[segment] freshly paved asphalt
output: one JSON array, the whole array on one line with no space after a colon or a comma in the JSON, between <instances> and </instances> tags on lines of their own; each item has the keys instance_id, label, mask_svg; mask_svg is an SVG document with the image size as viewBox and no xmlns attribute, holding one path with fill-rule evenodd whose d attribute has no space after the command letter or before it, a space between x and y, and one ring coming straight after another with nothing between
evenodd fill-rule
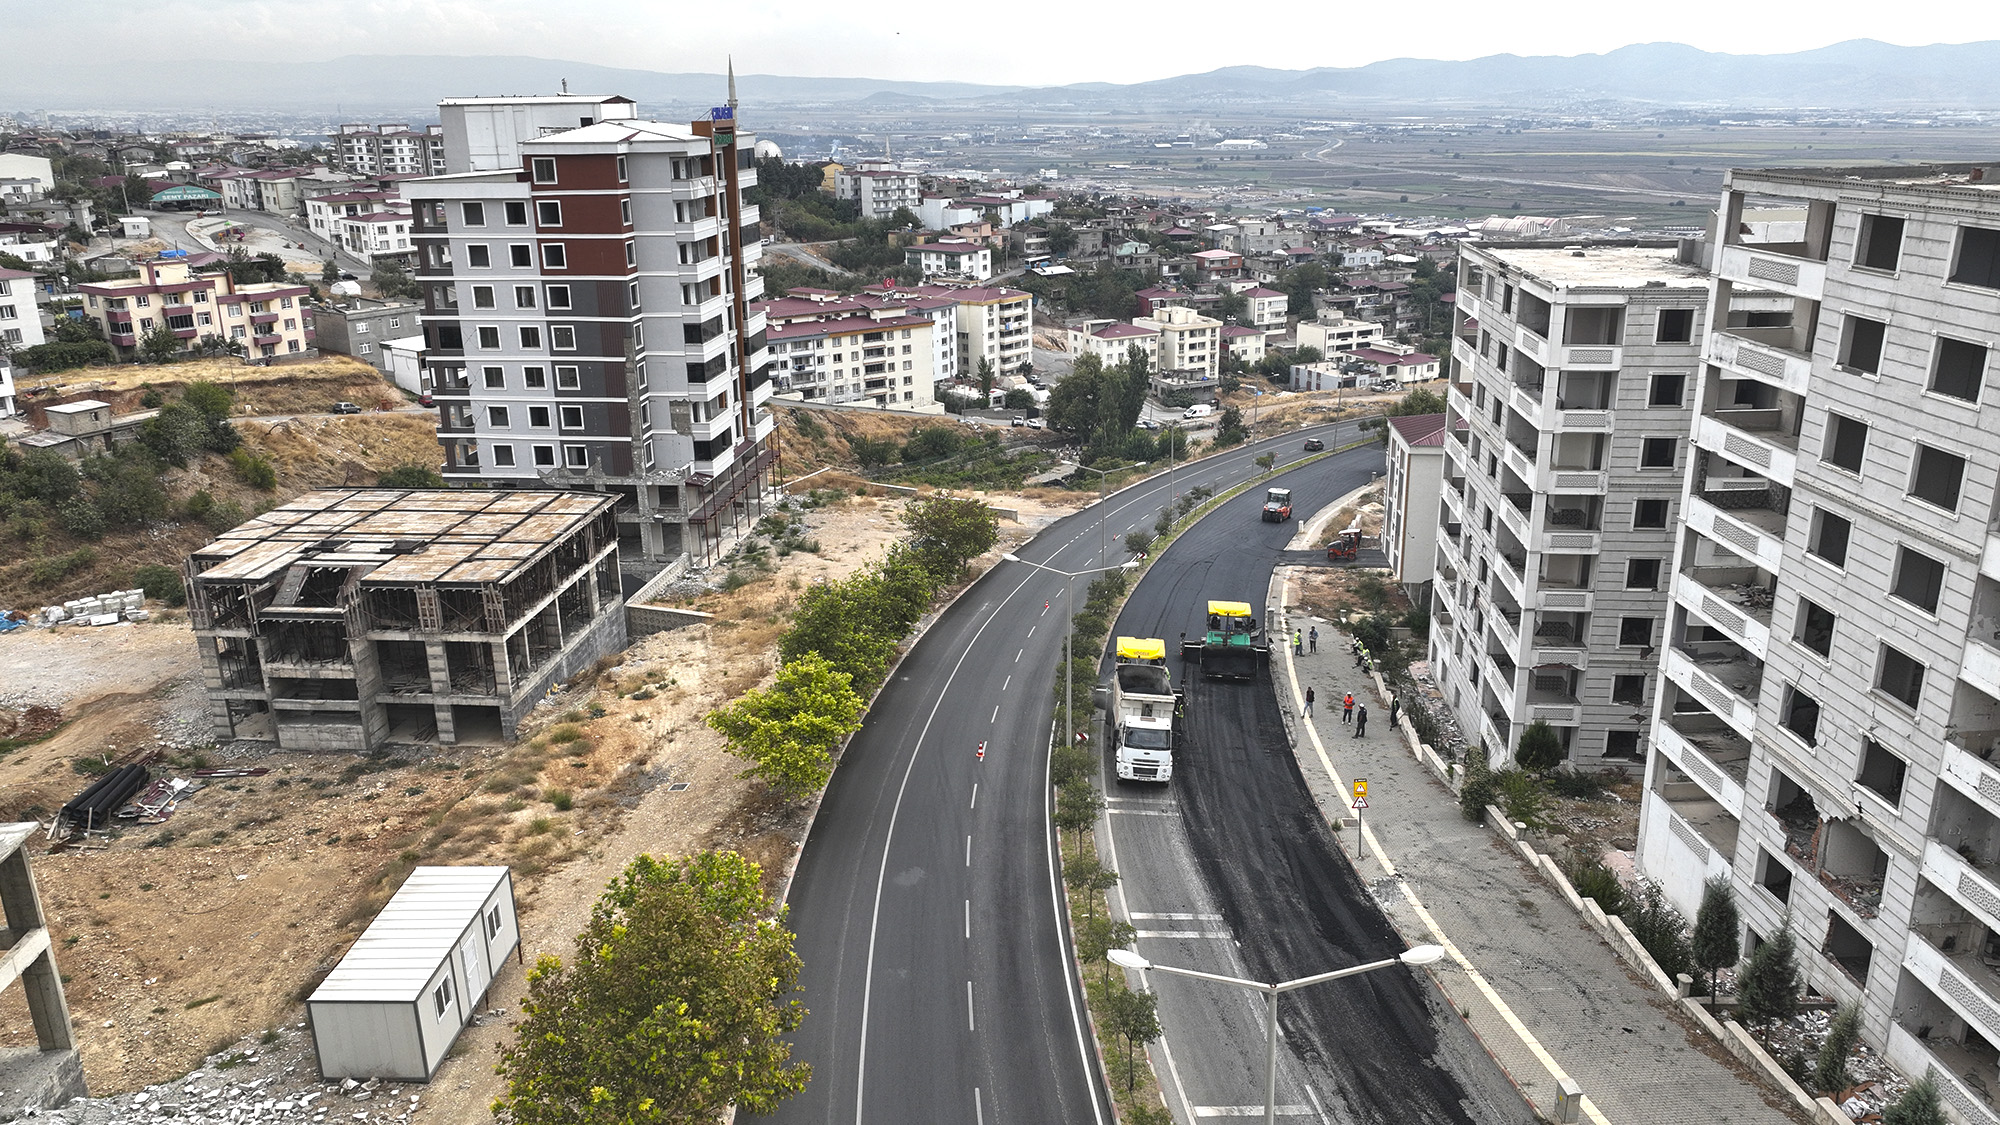
<instances>
[{"instance_id":1,"label":"freshly paved asphalt","mask_svg":"<svg viewBox=\"0 0 2000 1125\"><path fill-rule=\"evenodd\" d=\"M976 1125L1111 1121L1088 1054L1057 896L1049 818L1046 749L1052 716L1051 670L1059 667L1068 595L1063 577L1019 563L1001 563L938 617L885 688L835 773L807 842L788 898L809 1015L794 1041L795 1057L814 1066L812 1082L773 1116L785 1123L967 1122ZM1251 459L1268 451L1296 461L1303 436L1352 437L1354 424L1287 432L1133 487L1050 527L1017 552L1023 559L1078 572L1128 558L1114 535L1150 525L1177 493L1199 483L1219 491L1258 472ZM1381 458L1374 448L1346 457Z\"/></svg>"},{"instance_id":2,"label":"freshly paved asphalt","mask_svg":"<svg viewBox=\"0 0 2000 1125\"><path fill-rule=\"evenodd\" d=\"M1182 741L1170 785L1116 782L1106 763L1110 860L1122 877L1114 899L1139 932L1138 950L1156 963L1262 981L1283 981L1392 957L1407 948L1331 837L1295 762L1267 672L1249 684L1203 680L1196 665L1178 665L1174 677L1188 694ZM1398 966L1286 994L1280 1006L1283 1037L1277 1099L1285 1118L1368 1123L1507 1123L1532 1121L1528 1107L1435 988L1405 967ZM1262 608L1275 564L1305 560L1284 549L1297 525L1260 522L1260 495L1247 493L1230 501L1178 538L1139 583L1116 624L1115 634L1163 638L1173 650L1182 634L1198 635L1209 599L1245 601ZM1178 1120L1262 1113L1264 1062L1263 1001L1226 986L1152 973L1165 1031L1163 1088ZM1271 482L1292 487L1297 511L1309 514L1366 482L1382 464L1379 447L1366 447L1306 466Z\"/></svg>"}]
</instances>

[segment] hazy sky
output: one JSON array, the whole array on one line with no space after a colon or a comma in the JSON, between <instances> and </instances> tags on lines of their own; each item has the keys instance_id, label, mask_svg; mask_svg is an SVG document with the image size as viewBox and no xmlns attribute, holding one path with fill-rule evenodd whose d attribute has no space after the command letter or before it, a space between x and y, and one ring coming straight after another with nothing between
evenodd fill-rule
<instances>
[{"instance_id":1,"label":"hazy sky","mask_svg":"<svg viewBox=\"0 0 2000 1125\"><path fill-rule=\"evenodd\" d=\"M1700 0L1647 4L1560 0L1524 4L1439 0L1397 6L1273 0L1240 9L1212 2L1151 4L1026 0L961 5L877 4L835 0L268 0L0 0L0 55L102 66L207 57L316 60L350 54L530 55L670 72L719 71L728 52L744 73L1044 84L1090 81L1131 82L1248 63L1287 68L1357 65L1394 57L1462 59L1497 53L1569 55L1600 52L1633 42L1674 41L1733 54L1781 53L1862 37L1909 45L2000 39L2000 5L1987 0L1824 0L1812 4ZM907 11L906 21L867 12Z\"/></svg>"}]
</instances>

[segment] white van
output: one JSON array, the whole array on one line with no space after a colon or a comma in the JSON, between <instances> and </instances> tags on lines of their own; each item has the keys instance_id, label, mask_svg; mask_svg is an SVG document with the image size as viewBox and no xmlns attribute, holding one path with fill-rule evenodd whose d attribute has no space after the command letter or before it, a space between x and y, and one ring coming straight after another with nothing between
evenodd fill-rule
<instances>
[{"instance_id":1,"label":"white van","mask_svg":"<svg viewBox=\"0 0 2000 1125\"><path fill-rule=\"evenodd\" d=\"M1187 419L1194 419L1207 417L1215 413L1214 405L1208 404L1196 404L1185 409L1182 418Z\"/></svg>"}]
</instances>

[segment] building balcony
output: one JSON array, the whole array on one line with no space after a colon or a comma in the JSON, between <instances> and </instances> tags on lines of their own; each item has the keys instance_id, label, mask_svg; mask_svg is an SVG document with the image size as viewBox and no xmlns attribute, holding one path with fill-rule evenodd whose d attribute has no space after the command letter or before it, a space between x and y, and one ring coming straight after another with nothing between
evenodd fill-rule
<instances>
[{"instance_id":1,"label":"building balcony","mask_svg":"<svg viewBox=\"0 0 2000 1125\"><path fill-rule=\"evenodd\" d=\"M2000 880L1995 880L2000 866L1990 862L1980 862L1976 855L1963 854L1935 839L1925 841L1919 873L1934 886L1947 895L1967 913L1990 930L2000 932ZM1963 952L1972 954L1974 943L1967 941Z\"/></svg>"},{"instance_id":2,"label":"building balcony","mask_svg":"<svg viewBox=\"0 0 2000 1125\"><path fill-rule=\"evenodd\" d=\"M1744 245L1739 243L1722 245L1716 261L1716 273L1719 278L1750 288L1773 291L1816 302L1822 300L1826 275L1826 262L1804 257L1805 244L1775 244Z\"/></svg>"},{"instance_id":3,"label":"building balcony","mask_svg":"<svg viewBox=\"0 0 2000 1125\"><path fill-rule=\"evenodd\" d=\"M1581 721L1581 705L1575 695L1570 673L1554 674L1538 673L1531 670L1526 697L1527 712L1525 718L1529 721L1542 721L1557 725L1578 725Z\"/></svg>"},{"instance_id":4,"label":"building balcony","mask_svg":"<svg viewBox=\"0 0 2000 1125\"><path fill-rule=\"evenodd\" d=\"M1685 525L1773 573L1780 572L1783 561L1784 516L1767 508L1732 507L1726 516L1717 502L1736 504L1739 500L1718 492L1690 496L1686 499L1683 516Z\"/></svg>"},{"instance_id":5,"label":"building balcony","mask_svg":"<svg viewBox=\"0 0 2000 1125\"><path fill-rule=\"evenodd\" d=\"M1524 325L1517 325L1513 343L1516 350L1530 356L1537 362L1547 366L1550 348L1546 340L1540 335Z\"/></svg>"},{"instance_id":6,"label":"building balcony","mask_svg":"<svg viewBox=\"0 0 2000 1125\"><path fill-rule=\"evenodd\" d=\"M274 311L263 313L252 313L248 319L255 325L268 325L277 322L280 317L280 313Z\"/></svg>"},{"instance_id":7,"label":"building balcony","mask_svg":"<svg viewBox=\"0 0 2000 1125\"><path fill-rule=\"evenodd\" d=\"M1558 465L1534 478L1523 477L1535 490L1570 494L1603 495L1608 492L1608 473L1602 470L1576 469L1565 468Z\"/></svg>"},{"instance_id":8,"label":"building balcony","mask_svg":"<svg viewBox=\"0 0 2000 1125\"><path fill-rule=\"evenodd\" d=\"M1995 1082L1986 1076L1995 1075L2000 1056L1991 1046L1969 1047L1945 1037L1925 1017L1899 1012L1891 1024L1885 1052L1890 1062L1907 1075L1929 1074L1936 1080L1941 1098L1967 1125L2000 1125L2000 1110L1991 1099ZM1940 1007L1931 986L1919 985ZM1910 1027L1931 1033L1920 1039Z\"/></svg>"},{"instance_id":9,"label":"building balcony","mask_svg":"<svg viewBox=\"0 0 2000 1125\"><path fill-rule=\"evenodd\" d=\"M2000 700L2000 650L1996 650L1992 644L1975 636L1967 640L1959 673L1959 679L1989 696Z\"/></svg>"},{"instance_id":10,"label":"building balcony","mask_svg":"<svg viewBox=\"0 0 2000 1125\"><path fill-rule=\"evenodd\" d=\"M1554 429L1558 432L1610 433L1614 430L1613 413L1608 410L1586 409L1558 410L1555 415Z\"/></svg>"},{"instance_id":11,"label":"building balcony","mask_svg":"<svg viewBox=\"0 0 2000 1125\"><path fill-rule=\"evenodd\" d=\"M1984 754L2000 759L2000 753L1993 752L1995 745L2000 743L2000 732L1985 731L1955 735L1946 746L1939 769L1939 777L1988 817L2000 821L2000 764L1980 755ZM1973 746L1977 750L1967 751L1966 746Z\"/></svg>"},{"instance_id":12,"label":"building balcony","mask_svg":"<svg viewBox=\"0 0 2000 1125\"><path fill-rule=\"evenodd\" d=\"M1539 583L1534 605L1540 612L1590 612L1594 606L1594 592L1582 587L1553 584L1545 580Z\"/></svg>"},{"instance_id":13,"label":"building balcony","mask_svg":"<svg viewBox=\"0 0 2000 1125\"><path fill-rule=\"evenodd\" d=\"M1536 460L1534 455L1525 452L1509 442L1501 445L1504 463L1516 473L1534 491L1541 491L1535 487L1536 469Z\"/></svg>"},{"instance_id":14,"label":"building balcony","mask_svg":"<svg viewBox=\"0 0 2000 1125\"><path fill-rule=\"evenodd\" d=\"M1509 654L1517 653L1521 650L1520 611L1505 609L1496 605L1488 619L1493 629L1494 636Z\"/></svg>"},{"instance_id":15,"label":"building balcony","mask_svg":"<svg viewBox=\"0 0 2000 1125\"><path fill-rule=\"evenodd\" d=\"M1499 514L1501 523L1524 544L1531 539L1529 512L1532 506L1533 494L1528 492L1511 492L1502 494L1504 502L1495 506L1495 511Z\"/></svg>"},{"instance_id":16,"label":"building balcony","mask_svg":"<svg viewBox=\"0 0 2000 1125\"><path fill-rule=\"evenodd\" d=\"M1749 741L1726 726L1712 712L1690 711L1665 715L1653 727L1654 746L1707 792L1726 811L1740 819L1745 802L1744 788L1750 751Z\"/></svg>"},{"instance_id":17,"label":"building balcony","mask_svg":"<svg viewBox=\"0 0 2000 1125\"><path fill-rule=\"evenodd\" d=\"M1511 594L1516 603L1525 603L1524 575L1526 561L1525 552L1508 553L1504 552L1496 552L1499 564L1493 568L1494 575L1499 579L1501 587Z\"/></svg>"},{"instance_id":18,"label":"building balcony","mask_svg":"<svg viewBox=\"0 0 2000 1125\"><path fill-rule=\"evenodd\" d=\"M1712 876L1730 877L1740 836L1740 820L1693 781L1669 779L1667 769L1662 768L1656 789L1649 789L1644 796L1643 816L1648 823L1644 848L1649 855L1646 867L1648 871L1682 871L1692 866L1697 877L1690 880L1698 892L1701 881ZM1651 857L1663 847L1676 847L1692 858L1693 862L1655 862Z\"/></svg>"},{"instance_id":19,"label":"building balcony","mask_svg":"<svg viewBox=\"0 0 2000 1125\"><path fill-rule=\"evenodd\" d=\"M264 333L254 333L252 338L258 345L267 345L279 343L283 338L281 334L276 332Z\"/></svg>"},{"instance_id":20,"label":"building balcony","mask_svg":"<svg viewBox=\"0 0 2000 1125\"><path fill-rule=\"evenodd\" d=\"M1974 1028L1989 1045L2000 1042L2000 975L1984 963L1981 948L1942 951L1920 928L1913 928L1905 944L1903 967L1912 977ZM1986 1074L1994 1074L1993 1062L1990 1058L1981 1069Z\"/></svg>"},{"instance_id":21,"label":"building balcony","mask_svg":"<svg viewBox=\"0 0 2000 1125\"><path fill-rule=\"evenodd\" d=\"M1721 630L1759 660L1764 659L1769 650L1772 597L1770 588L1759 580L1760 572L1752 567L1694 567L1676 575L1672 591L1674 600L1707 623Z\"/></svg>"},{"instance_id":22,"label":"building balcony","mask_svg":"<svg viewBox=\"0 0 2000 1125\"><path fill-rule=\"evenodd\" d=\"M1504 753L1512 747L1509 738L1511 731L1511 721L1503 714L1486 713L1481 716L1480 734L1489 753Z\"/></svg>"},{"instance_id":23,"label":"building balcony","mask_svg":"<svg viewBox=\"0 0 2000 1125\"><path fill-rule=\"evenodd\" d=\"M1598 554L1602 547L1602 534L1595 530L1583 530L1560 526L1545 525L1540 542L1541 548L1544 552L1567 554Z\"/></svg>"},{"instance_id":24,"label":"building balcony","mask_svg":"<svg viewBox=\"0 0 2000 1125\"><path fill-rule=\"evenodd\" d=\"M1617 370L1622 364L1622 347L1615 345L1578 345L1563 348L1561 361L1558 366L1564 371L1583 370Z\"/></svg>"},{"instance_id":25,"label":"building balcony","mask_svg":"<svg viewBox=\"0 0 2000 1125\"><path fill-rule=\"evenodd\" d=\"M1756 702L1761 683L1761 666L1731 645L1718 645L1711 649L1692 652L1682 645L1672 645L1664 653L1662 670L1668 680L1701 702L1745 739L1753 735L1756 723Z\"/></svg>"},{"instance_id":26,"label":"building balcony","mask_svg":"<svg viewBox=\"0 0 2000 1125\"><path fill-rule=\"evenodd\" d=\"M1756 379L1795 394L1804 395L1811 376L1812 358L1809 354L1792 350L1793 330L1788 327L1774 328L1734 328L1712 331L1707 338L1704 358L1743 377Z\"/></svg>"},{"instance_id":27,"label":"building balcony","mask_svg":"<svg viewBox=\"0 0 2000 1125\"><path fill-rule=\"evenodd\" d=\"M1696 418L1693 438L1695 446L1720 454L1786 487L1791 487L1796 470L1798 437L1783 428L1781 411L1774 409L1725 409Z\"/></svg>"}]
</instances>

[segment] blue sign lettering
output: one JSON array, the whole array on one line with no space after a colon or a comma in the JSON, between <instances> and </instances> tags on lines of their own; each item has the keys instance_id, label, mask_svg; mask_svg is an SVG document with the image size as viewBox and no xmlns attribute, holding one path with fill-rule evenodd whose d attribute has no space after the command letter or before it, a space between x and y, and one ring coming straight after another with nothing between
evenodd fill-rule
<instances>
[{"instance_id":1,"label":"blue sign lettering","mask_svg":"<svg viewBox=\"0 0 2000 1125\"><path fill-rule=\"evenodd\" d=\"M733 120L733 113L734 107L730 106L720 106L711 108L711 120Z\"/></svg>"}]
</instances>

